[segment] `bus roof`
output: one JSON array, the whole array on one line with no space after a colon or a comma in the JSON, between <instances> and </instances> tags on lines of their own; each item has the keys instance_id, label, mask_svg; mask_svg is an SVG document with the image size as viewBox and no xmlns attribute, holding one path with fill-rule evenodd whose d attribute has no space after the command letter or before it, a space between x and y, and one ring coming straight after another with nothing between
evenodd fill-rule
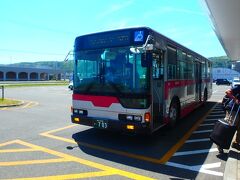
<instances>
[{"instance_id":1,"label":"bus roof","mask_svg":"<svg viewBox=\"0 0 240 180\"><path fill-rule=\"evenodd\" d=\"M118 29L99 32L83 35L76 37L75 42L75 51L86 49L98 49L106 47L130 46L133 45L139 46L144 44L146 41L148 35L152 35L154 38L165 41L166 45L175 46L173 47L179 48L183 51L199 57L204 59L208 59L203 56L182 45L171 39L152 29L148 27L129 27L131 28Z\"/></svg>"}]
</instances>

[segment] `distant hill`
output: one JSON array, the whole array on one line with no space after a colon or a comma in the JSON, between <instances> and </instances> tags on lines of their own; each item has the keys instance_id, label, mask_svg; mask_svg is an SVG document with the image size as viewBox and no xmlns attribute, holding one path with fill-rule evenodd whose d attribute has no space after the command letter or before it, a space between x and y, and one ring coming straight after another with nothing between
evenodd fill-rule
<instances>
[{"instance_id":1,"label":"distant hill","mask_svg":"<svg viewBox=\"0 0 240 180\"><path fill-rule=\"evenodd\" d=\"M226 56L222 56L218 57L213 57L207 58L211 60L213 64L213 68L229 68L231 69L232 64L231 59L230 59Z\"/></svg>"},{"instance_id":2,"label":"distant hill","mask_svg":"<svg viewBox=\"0 0 240 180\"><path fill-rule=\"evenodd\" d=\"M59 69L65 72L69 73L73 72L73 60L70 60L65 62L63 61L49 61L31 62L33 63L27 62L15 63L10 65L10 66L21 67L25 67L42 68ZM232 63L230 59L226 56L221 56L219 57L212 57L208 58L213 62L213 68L231 68Z\"/></svg>"},{"instance_id":3,"label":"distant hill","mask_svg":"<svg viewBox=\"0 0 240 180\"><path fill-rule=\"evenodd\" d=\"M73 72L73 60L70 60L65 62L63 61L48 61L32 62L26 62L16 63L8 65L8 66L21 67L28 67L35 68L52 69L59 69L65 72L69 73Z\"/></svg>"}]
</instances>

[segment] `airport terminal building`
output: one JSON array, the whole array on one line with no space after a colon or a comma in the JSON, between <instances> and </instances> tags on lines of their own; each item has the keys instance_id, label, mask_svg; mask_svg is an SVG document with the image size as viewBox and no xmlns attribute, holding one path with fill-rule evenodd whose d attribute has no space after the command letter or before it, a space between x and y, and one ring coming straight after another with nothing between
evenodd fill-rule
<instances>
[{"instance_id":1,"label":"airport terminal building","mask_svg":"<svg viewBox=\"0 0 240 180\"><path fill-rule=\"evenodd\" d=\"M220 79L224 79L233 80L234 77L240 77L240 73L232 69L224 68L213 68L213 72L212 70L213 76L213 80Z\"/></svg>"},{"instance_id":2,"label":"airport terminal building","mask_svg":"<svg viewBox=\"0 0 240 180\"><path fill-rule=\"evenodd\" d=\"M57 69L48 69L36 68L32 68L5 66L0 66L0 81L40 81L57 80L61 80L61 78L63 73L61 70Z\"/></svg>"}]
</instances>

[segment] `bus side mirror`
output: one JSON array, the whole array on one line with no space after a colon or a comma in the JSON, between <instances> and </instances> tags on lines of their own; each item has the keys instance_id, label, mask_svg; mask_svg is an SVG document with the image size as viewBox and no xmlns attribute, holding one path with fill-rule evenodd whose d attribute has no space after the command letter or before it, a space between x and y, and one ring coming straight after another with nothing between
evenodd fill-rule
<instances>
[{"instance_id":1,"label":"bus side mirror","mask_svg":"<svg viewBox=\"0 0 240 180\"><path fill-rule=\"evenodd\" d=\"M144 67L151 67L152 65L152 53L146 52L147 53L142 53L141 56L141 66Z\"/></svg>"}]
</instances>

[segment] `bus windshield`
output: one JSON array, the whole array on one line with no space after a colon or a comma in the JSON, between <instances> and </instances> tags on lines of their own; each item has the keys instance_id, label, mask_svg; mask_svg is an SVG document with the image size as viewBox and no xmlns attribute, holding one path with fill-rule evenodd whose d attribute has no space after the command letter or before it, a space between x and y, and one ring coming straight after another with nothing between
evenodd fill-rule
<instances>
[{"instance_id":1,"label":"bus windshield","mask_svg":"<svg viewBox=\"0 0 240 180\"><path fill-rule=\"evenodd\" d=\"M141 66L141 53L135 54L130 51L130 47L119 47L117 48L111 48L92 50L87 50L75 52L75 59L74 82L74 90L77 92L87 94L112 95L117 96L122 96L126 97L126 95L136 95L134 96L140 95L149 94L149 68Z\"/></svg>"}]
</instances>

